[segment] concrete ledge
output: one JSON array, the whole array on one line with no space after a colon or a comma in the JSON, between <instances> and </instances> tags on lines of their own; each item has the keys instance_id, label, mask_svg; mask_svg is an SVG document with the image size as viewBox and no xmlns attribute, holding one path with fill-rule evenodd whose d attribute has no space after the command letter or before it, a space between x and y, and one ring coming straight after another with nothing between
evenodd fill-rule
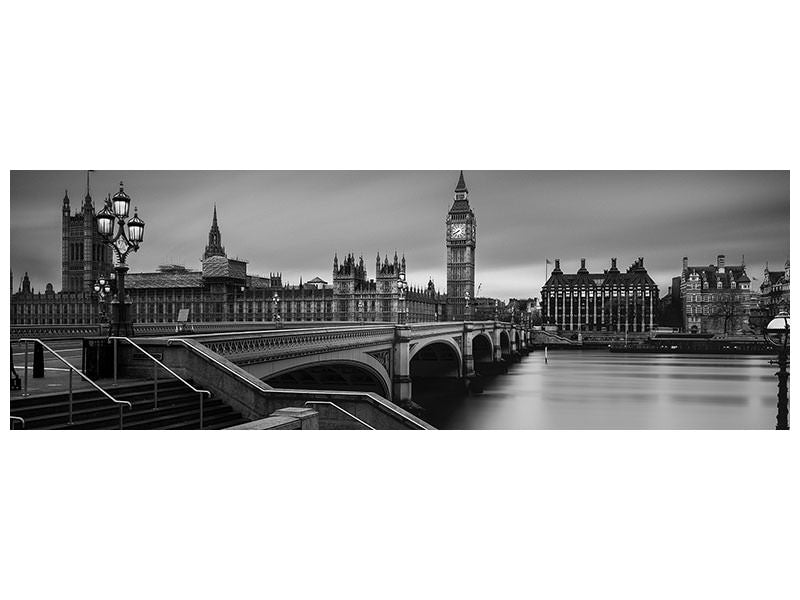
<instances>
[{"instance_id":1,"label":"concrete ledge","mask_svg":"<svg viewBox=\"0 0 800 600\"><path fill-rule=\"evenodd\" d=\"M299 407L288 407L276 411L269 417L229 428L231 430L318 430L319 426L318 413L311 409Z\"/></svg>"}]
</instances>

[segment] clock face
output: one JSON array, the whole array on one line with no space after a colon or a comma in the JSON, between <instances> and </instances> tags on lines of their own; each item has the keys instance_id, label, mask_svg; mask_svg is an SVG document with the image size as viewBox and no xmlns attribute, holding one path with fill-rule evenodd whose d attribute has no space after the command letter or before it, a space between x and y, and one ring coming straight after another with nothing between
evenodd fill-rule
<instances>
[{"instance_id":1,"label":"clock face","mask_svg":"<svg viewBox=\"0 0 800 600\"><path fill-rule=\"evenodd\" d=\"M466 236L466 224L453 224L451 227L451 238L456 239L464 239Z\"/></svg>"}]
</instances>

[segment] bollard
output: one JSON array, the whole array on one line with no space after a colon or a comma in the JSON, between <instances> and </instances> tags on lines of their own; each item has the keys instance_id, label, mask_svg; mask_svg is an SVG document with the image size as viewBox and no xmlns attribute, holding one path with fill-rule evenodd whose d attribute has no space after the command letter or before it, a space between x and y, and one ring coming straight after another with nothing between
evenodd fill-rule
<instances>
[{"instance_id":1,"label":"bollard","mask_svg":"<svg viewBox=\"0 0 800 600\"><path fill-rule=\"evenodd\" d=\"M34 343L33 368L33 378L44 378L44 359L43 348L41 344L37 342Z\"/></svg>"}]
</instances>

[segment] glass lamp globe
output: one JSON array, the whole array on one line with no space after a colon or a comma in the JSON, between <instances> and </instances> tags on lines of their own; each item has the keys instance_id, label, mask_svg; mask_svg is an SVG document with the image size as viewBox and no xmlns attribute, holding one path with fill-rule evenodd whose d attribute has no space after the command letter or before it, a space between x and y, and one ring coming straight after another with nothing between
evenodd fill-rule
<instances>
[{"instance_id":1,"label":"glass lamp globe","mask_svg":"<svg viewBox=\"0 0 800 600\"><path fill-rule=\"evenodd\" d=\"M120 189L118 193L113 196L111 201L113 213L115 214L117 218L126 218L129 214L130 198L124 191L123 182L120 182Z\"/></svg>"},{"instance_id":2,"label":"glass lamp globe","mask_svg":"<svg viewBox=\"0 0 800 600\"><path fill-rule=\"evenodd\" d=\"M143 240L144 222L138 218L138 209L135 209L134 217L128 221L128 233L131 242L135 244L141 243Z\"/></svg>"},{"instance_id":3,"label":"glass lamp globe","mask_svg":"<svg viewBox=\"0 0 800 600\"><path fill-rule=\"evenodd\" d=\"M96 219L99 233L105 237L109 237L113 234L114 221L115 217L107 205L96 215Z\"/></svg>"},{"instance_id":4,"label":"glass lamp globe","mask_svg":"<svg viewBox=\"0 0 800 600\"><path fill-rule=\"evenodd\" d=\"M788 341L790 329L790 322L789 313L782 311L768 323L765 338L773 345L783 347Z\"/></svg>"},{"instance_id":5,"label":"glass lamp globe","mask_svg":"<svg viewBox=\"0 0 800 600\"><path fill-rule=\"evenodd\" d=\"M95 285L94 283L93 290L96 292L94 293L99 293L101 289L101 285L97 283Z\"/></svg>"}]
</instances>

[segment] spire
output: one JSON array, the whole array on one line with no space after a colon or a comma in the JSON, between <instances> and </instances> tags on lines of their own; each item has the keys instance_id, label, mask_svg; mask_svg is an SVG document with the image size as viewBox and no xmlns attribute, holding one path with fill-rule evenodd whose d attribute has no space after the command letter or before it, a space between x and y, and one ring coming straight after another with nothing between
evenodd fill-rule
<instances>
[{"instance_id":1,"label":"spire","mask_svg":"<svg viewBox=\"0 0 800 600\"><path fill-rule=\"evenodd\" d=\"M224 248L221 243L221 234L218 226L216 205L214 205L212 224L209 232L208 243L205 250L203 258L204 260L213 256L226 256Z\"/></svg>"},{"instance_id":2,"label":"spire","mask_svg":"<svg viewBox=\"0 0 800 600\"><path fill-rule=\"evenodd\" d=\"M90 183L90 173L95 172L92 170L87 170L86 175L86 189L85 204L91 204Z\"/></svg>"},{"instance_id":3,"label":"spire","mask_svg":"<svg viewBox=\"0 0 800 600\"><path fill-rule=\"evenodd\" d=\"M460 172L460 176L455 190L456 193L463 192L467 194L468 190L465 183L464 177L463 170Z\"/></svg>"}]
</instances>

